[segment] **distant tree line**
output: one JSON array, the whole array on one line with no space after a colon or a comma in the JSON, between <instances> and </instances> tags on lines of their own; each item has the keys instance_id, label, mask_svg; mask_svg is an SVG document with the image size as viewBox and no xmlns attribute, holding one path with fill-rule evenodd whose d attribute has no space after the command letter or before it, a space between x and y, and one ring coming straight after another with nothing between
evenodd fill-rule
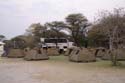
<instances>
[{"instance_id":1,"label":"distant tree line","mask_svg":"<svg viewBox=\"0 0 125 83\"><path fill-rule=\"evenodd\" d=\"M58 21L48 22L43 25L42 25L39 23L35 23L30 25L30 26L26 31L28 34L34 36L35 40L37 40L37 42L40 42L40 39L41 37L46 38L66 38L74 42L75 42L75 44L79 47L81 47L85 44L83 44L86 38L86 27L90 26L90 24L85 16L79 13L77 14L72 14L68 15L65 19L65 22L61 21ZM65 32L66 31L70 34L66 34ZM87 45L86 46L87 48Z\"/></svg>"},{"instance_id":2,"label":"distant tree line","mask_svg":"<svg viewBox=\"0 0 125 83\"><path fill-rule=\"evenodd\" d=\"M112 12L105 11L100 14L99 18L96 22L92 23L90 23L86 17L83 14L79 13L73 14L69 14L65 19L65 21L58 21L48 22L44 24L36 23L31 24L26 30L26 34L24 35L18 36L10 40L12 41L17 40L15 39L19 38L25 41L26 45L24 46L28 46L32 47L36 46L34 45L40 42L40 39L41 37L46 38L66 38L72 41L77 45L75 46L82 47L86 47L87 49L88 45L90 47L104 47L108 49L109 49L112 53L114 49L117 49L125 47L125 13L124 9L120 8L118 9L114 9L114 11ZM116 56L113 56L112 60L115 65L116 63ZM70 34L66 34L65 32L66 31Z\"/></svg>"}]
</instances>

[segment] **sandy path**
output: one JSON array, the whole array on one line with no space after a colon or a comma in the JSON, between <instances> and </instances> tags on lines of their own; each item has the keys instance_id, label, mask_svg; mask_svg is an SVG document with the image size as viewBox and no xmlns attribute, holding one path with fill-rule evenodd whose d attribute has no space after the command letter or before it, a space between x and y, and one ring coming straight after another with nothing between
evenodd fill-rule
<instances>
[{"instance_id":1,"label":"sandy path","mask_svg":"<svg viewBox=\"0 0 125 83\"><path fill-rule=\"evenodd\" d=\"M108 66L106 67L99 66L95 66L95 63L75 63L67 61L55 60L43 61L25 61L22 59L11 59L4 58L0 59L0 83L125 83L125 68L113 68Z\"/></svg>"}]
</instances>

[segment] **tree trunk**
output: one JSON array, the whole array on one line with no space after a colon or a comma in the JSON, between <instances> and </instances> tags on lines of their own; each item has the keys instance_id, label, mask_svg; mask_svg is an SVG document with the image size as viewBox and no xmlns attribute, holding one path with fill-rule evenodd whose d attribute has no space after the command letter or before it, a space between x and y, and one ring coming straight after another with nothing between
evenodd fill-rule
<instances>
[{"instance_id":1,"label":"tree trunk","mask_svg":"<svg viewBox=\"0 0 125 83\"><path fill-rule=\"evenodd\" d=\"M117 66L117 57L118 51L116 49L113 53L113 66Z\"/></svg>"},{"instance_id":2,"label":"tree trunk","mask_svg":"<svg viewBox=\"0 0 125 83\"><path fill-rule=\"evenodd\" d=\"M110 58L111 56L111 60L113 64L113 66L117 66L117 52L114 50L113 45L113 41L112 37L110 37L109 42L109 49L111 53Z\"/></svg>"},{"instance_id":3,"label":"tree trunk","mask_svg":"<svg viewBox=\"0 0 125 83\"><path fill-rule=\"evenodd\" d=\"M116 26L113 30L112 35L110 33L109 40L109 47L111 54L111 61L113 62L113 66L117 66L117 53L118 55L117 50L118 48L114 45L114 41L118 46L118 42L115 42L115 40L119 39L116 37L117 33L117 28Z\"/></svg>"},{"instance_id":4,"label":"tree trunk","mask_svg":"<svg viewBox=\"0 0 125 83\"><path fill-rule=\"evenodd\" d=\"M111 60L113 63L113 43L111 35L109 38L109 49L111 53L110 58L111 56Z\"/></svg>"}]
</instances>

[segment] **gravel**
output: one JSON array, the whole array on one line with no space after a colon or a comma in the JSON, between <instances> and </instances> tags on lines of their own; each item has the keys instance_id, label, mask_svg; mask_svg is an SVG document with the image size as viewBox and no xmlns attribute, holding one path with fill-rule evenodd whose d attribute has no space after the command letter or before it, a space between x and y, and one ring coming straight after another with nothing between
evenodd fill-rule
<instances>
[{"instance_id":1,"label":"gravel","mask_svg":"<svg viewBox=\"0 0 125 83\"><path fill-rule=\"evenodd\" d=\"M50 60L42 61L25 61L22 59L21 58L19 59L13 58L15 59L9 58L0 58L0 83L125 83L125 68L116 68L109 66L104 67L102 66L96 65L96 61L95 63L76 63L67 61L59 60L61 61L57 60L55 61L51 59Z\"/></svg>"}]
</instances>

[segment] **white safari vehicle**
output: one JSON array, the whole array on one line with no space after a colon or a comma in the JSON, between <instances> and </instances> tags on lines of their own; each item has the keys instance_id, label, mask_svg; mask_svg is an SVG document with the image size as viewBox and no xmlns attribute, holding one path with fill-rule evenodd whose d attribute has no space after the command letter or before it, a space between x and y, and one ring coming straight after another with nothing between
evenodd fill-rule
<instances>
[{"instance_id":1,"label":"white safari vehicle","mask_svg":"<svg viewBox=\"0 0 125 83\"><path fill-rule=\"evenodd\" d=\"M63 49L64 51L68 50L66 49L69 48L73 47L73 42L69 42L66 38L58 38L60 39L56 38L41 38L42 46L43 47L49 47L47 48L51 47L49 48L53 47L57 47L56 46L60 49Z\"/></svg>"}]
</instances>

